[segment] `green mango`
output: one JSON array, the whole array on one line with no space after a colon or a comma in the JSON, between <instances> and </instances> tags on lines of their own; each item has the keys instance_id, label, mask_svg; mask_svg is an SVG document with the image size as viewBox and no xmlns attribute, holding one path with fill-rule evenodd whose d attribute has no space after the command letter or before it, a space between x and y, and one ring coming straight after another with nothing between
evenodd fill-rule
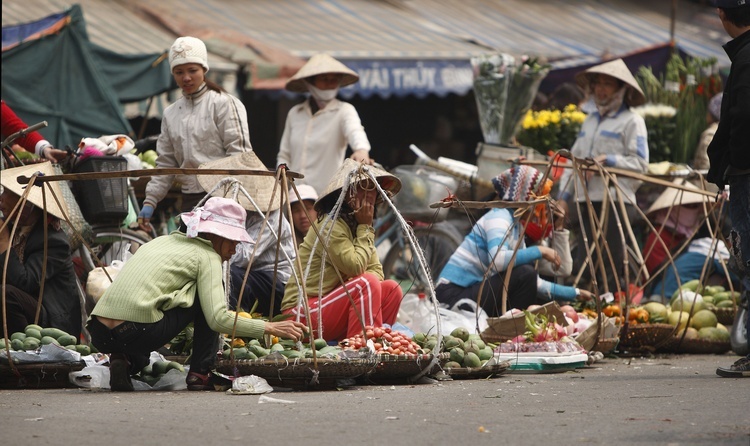
<instances>
[{"instance_id":1,"label":"green mango","mask_svg":"<svg viewBox=\"0 0 750 446\"><path fill-rule=\"evenodd\" d=\"M73 336L68 334L64 334L58 338L57 341L59 344L64 346L71 345L76 345L77 343L77 339Z\"/></svg>"},{"instance_id":2,"label":"green mango","mask_svg":"<svg viewBox=\"0 0 750 446\"><path fill-rule=\"evenodd\" d=\"M25 330L25 335L26 333L27 338L30 337L34 338L40 341L42 340L41 330L31 327L32 328L27 327Z\"/></svg>"},{"instance_id":3,"label":"green mango","mask_svg":"<svg viewBox=\"0 0 750 446\"><path fill-rule=\"evenodd\" d=\"M43 336L41 340L41 345L45 345L50 344L60 345L60 343L54 337L48 336Z\"/></svg>"}]
</instances>

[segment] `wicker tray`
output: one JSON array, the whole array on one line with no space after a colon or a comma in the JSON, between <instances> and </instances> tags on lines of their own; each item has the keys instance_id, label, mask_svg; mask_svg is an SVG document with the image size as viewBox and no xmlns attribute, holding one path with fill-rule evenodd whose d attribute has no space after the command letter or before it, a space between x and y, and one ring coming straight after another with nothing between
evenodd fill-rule
<instances>
[{"instance_id":1,"label":"wicker tray","mask_svg":"<svg viewBox=\"0 0 750 446\"><path fill-rule=\"evenodd\" d=\"M616 338L599 339L595 346L594 351L600 352L605 355L613 352L618 345L620 341L620 337L614 337Z\"/></svg>"},{"instance_id":2,"label":"wicker tray","mask_svg":"<svg viewBox=\"0 0 750 446\"><path fill-rule=\"evenodd\" d=\"M69 372L80 371L85 367L85 363L81 361L75 362L38 363L24 364L16 364L15 366L19 375L16 375L5 359L6 363L0 363L0 388L7 389L27 389L60 388L77 387L69 381Z\"/></svg>"},{"instance_id":3,"label":"wicker tray","mask_svg":"<svg viewBox=\"0 0 750 446\"><path fill-rule=\"evenodd\" d=\"M317 370L313 358L303 358L291 359L274 357L276 358L246 359L238 359L233 362L228 359L223 359L218 362L216 369L219 373L230 376L235 376L235 367L238 376L253 375L261 377L273 386L281 386L307 390L312 389L334 388L340 380L351 380L365 375L375 368L376 364L375 359L347 359L317 358Z\"/></svg>"},{"instance_id":4,"label":"wicker tray","mask_svg":"<svg viewBox=\"0 0 750 446\"><path fill-rule=\"evenodd\" d=\"M673 353L698 354L724 354L732 348L730 342L714 341L702 339L680 339L680 337L673 337L658 351L663 351Z\"/></svg>"},{"instance_id":5,"label":"wicker tray","mask_svg":"<svg viewBox=\"0 0 750 446\"><path fill-rule=\"evenodd\" d=\"M734 320L736 313L736 308L717 308L713 310L717 318L718 322L726 326L734 324Z\"/></svg>"},{"instance_id":6,"label":"wicker tray","mask_svg":"<svg viewBox=\"0 0 750 446\"><path fill-rule=\"evenodd\" d=\"M377 356L377 365L368 376L371 381L376 382L399 380L405 380L421 373L430 365L434 357L432 354L412 355L398 355L382 354ZM446 363L450 355L446 353L439 353L438 362L428 371L424 374L430 374L439 370L439 364Z\"/></svg>"},{"instance_id":7,"label":"wicker tray","mask_svg":"<svg viewBox=\"0 0 750 446\"><path fill-rule=\"evenodd\" d=\"M652 352L661 347L669 340L675 329L673 325L657 323L655 324L644 324L632 326L632 325L625 326L621 329L619 346L620 350L633 351L647 351Z\"/></svg>"},{"instance_id":8,"label":"wicker tray","mask_svg":"<svg viewBox=\"0 0 750 446\"><path fill-rule=\"evenodd\" d=\"M451 378L456 379L484 379L503 374L510 366L510 361L503 361L501 362L490 366L469 368L461 367L463 368L446 368L444 369Z\"/></svg>"}]
</instances>

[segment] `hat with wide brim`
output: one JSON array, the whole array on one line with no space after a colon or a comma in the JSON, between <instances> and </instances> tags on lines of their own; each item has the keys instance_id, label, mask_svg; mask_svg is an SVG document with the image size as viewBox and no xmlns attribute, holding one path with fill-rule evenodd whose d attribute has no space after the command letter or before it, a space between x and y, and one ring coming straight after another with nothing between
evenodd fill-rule
<instances>
[{"instance_id":1,"label":"hat with wide brim","mask_svg":"<svg viewBox=\"0 0 750 446\"><path fill-rule=\"evenodd\" d=\"M637 81L622 59L617 59L612 61L589 68L584 71L577 73L575 77L578 84L585 91L589 92L589 86L597 74L604 74L613 77L623 82L629 87L624 101L630 106L638 106L646 103L646 97Z\"/></svg>"},{"instance_id":2,"label":"hat with wide brim","mask_svg":"<svg viewBox=\"0 0 750 446\"><path fill-rule=\"evenodd\" d=\"M353 171L357 175L350 184L356 184L360 181L370 179L370 172L376 179L382 189L394 196L400 191L402 185L400 179L394 175L384 170L377 167L361 163L348 157L330 180L324 191L314 205L314 209L319 213L323 212L322 206L325 201L337 200L342 189L346 183L348 177Z\"/></svg>"},{"instance_id":3,"label":"hat with wide brim","mask_svg":"<svg viewBox=\"0 0 750 446\"><path fill-rule=\"evenodd\" d=\"M33 203L37 208L43 209L45 205L43 195L46 196L46 207L48 213L64 221L66 215L70 216L69 211L65 202L61 188L57 181L44 182L43 188L41 182L33 186L27 197L28 202ZM50 176L57 175L50 161L42 163L37 163L3 170L0 174L0 183L1 185L20 197L24 194L27 186L26 184L19 184L17 180L20 176L30 177L38 172L46 176ZM57 203L53 195L57 197L63 209Z\"/></svg>"},{"instance_id":4,"label":"hat with wide brim","mask_svg":"<svg viewBox=\"0 0 750 446\"><path fill-rule=\"evenodd\" d=\"M290 91L301 93L308 92L307 85L305 79L314 76L327 73L342 74L342 79L340 85L342 87L355 83L359 80L358 74L328 54L322 53L313 56L302 66L298 72L287 81L285 88Z\"/></svg>"},{"instance_id":5,"label":"hat with wide brim","mask_svg":"<svg viewBox=\"0 0 750 446\"><path fill-rule=\"evenodd\" d=\"M266 212L280 208L281 192L279 188L276 192L276 196L271 204L271 198L276 180L274 176L248 175L232 175L236 179L253 199L260 209L258 209L240 192L237 196L237 201L245 210ZM230 156L201 164L198 168L205 169L240 169L269 171L254 152L243 152L243 153ZM211 192L216 185L227 177L219 175L197 175L198 182L206 192ZM231 182L222 186L211 195L233 198L234 189Z\"/></svg>"},{"instance_id":6,"label":"hat with wide brim","mask_svg":"<svg viewBox=\"0 0 750 446\"><path fill-rule=\"evenodd\" d=\"M201 233L207 233L216 235L232 241L251 243L255 242L248 234L245 227L246 219L245 209L232 199L221 197L210 197L203 206L197 207L189 212L180 214L181 220L185 224L187 237L192 238L197 237Z\"/></svg>"},{"instance_id":7,"label":"hat with wide brim","mask_svg":"<svg viewBox=\"0 0 750 446\"><path fill-rule=\"evenodd\" d=\"M686 191L677 188L667 187L657 198L648 209L646 213L648 215L660 210L674 206L685 205L700 203L711 203L715 201L713 197L698 193ZM673 183L682 187L695 190L701 190L691 182L676 179Z\"/></svg>"}]
</instances>

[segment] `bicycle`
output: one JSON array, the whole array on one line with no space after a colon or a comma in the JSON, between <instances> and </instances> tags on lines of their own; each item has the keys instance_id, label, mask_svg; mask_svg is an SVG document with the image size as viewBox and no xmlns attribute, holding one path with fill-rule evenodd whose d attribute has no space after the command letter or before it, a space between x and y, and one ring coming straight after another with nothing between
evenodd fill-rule
<instances>
[{"instance_id":1,"label":"bicycle","mask_svg":"<svg viewBox=\"0 0 750 446\"><path fill-rule=\"evenodd\" d=\"M425 259L427 269L431 277L426 277L418 262L412 246L405 234L394 211L390 208L375 222L376 246L380 246L387 241L390 245L382 262L384 277L393 279L406 285L406 289L416 292L427 292L429 288L428 283L435 284L435 280L444 266L463 240L463 235L452 225L446 221L448 209L434 210L429 208L429 204L440 199L455 190L457 183L455 179L427 166L409 165L396 167L392 172L402 180L402 189L394 198L394 204L403 218L411 223L414 234Z\"/></svg>"}]
</instances>

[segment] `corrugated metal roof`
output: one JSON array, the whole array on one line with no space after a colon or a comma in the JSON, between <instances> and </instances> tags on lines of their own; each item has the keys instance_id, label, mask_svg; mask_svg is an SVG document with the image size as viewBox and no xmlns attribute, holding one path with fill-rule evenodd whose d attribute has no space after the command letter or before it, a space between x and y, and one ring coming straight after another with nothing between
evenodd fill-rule
<instances>
[{"instance_id":1,"label":"corrugated metal roof","mask_svg":"<svg viewBox=\"0 0 750 446\"><path fill-rule=\"evenodd\" d=\"M554 59L561 58L625 54L642 48L662 44L670 40L670 1L577 0L506 0L502 1L484 0L410 0L404 2L415 13L460 38L470 39L499 50L516 54L538 54ZM680 0L675 29L675 37L678 45L689 54L700 57L715 57L724 62L729 62L720 45L727 40L714 9Z\"/></svg>"},{"instance_id":2,"label":"corrugated metal roof","mask_svg":"<svg viewBox=\"0 0 750 446\"><path fill-rule=\"evenodd\" d=\"M490 51L543 55L549 58L599 57L603 54L617 55L668 42L670 38L669 2L647 0L381 0L193 0L133 0L142 8L152 10L183 29L208 28L231 30L284 49L300 57L308 57L318 52L326 52L343 59L465 58ZM687 53L701 57L715 56L723 63L728 62L720 44L727 40L712 8L680 0L676 28L676 41Z\"/></svg>"},{"instance_id":3,"label":"corrugated metal roof","mask_svg":"<svg viewBox=\"0 0 750 446\"><path fill-rule=\"evenodd\" d=\"M388 59L411 58L466 58L489 50L480 45L460 40L431 25L408 9L398 7L391 3L382 1L342 0L222 0L165 0L158 2L137 0L139 7L157 12L163 19L182 28L230 29L258 40L284 49L295 55L306 58L318 52L326 52L338 58L375 58Z\"/></svg>"},{"instance_id":4,"label":"corrugated metal roof","mask_svg":"<svg viewBox=\"0 0 750 446\"><path fill-rule=\"evenodd\" d=\"M79 4L82 8L90 40L96 44L121 54L134 54L167 52L176 36L138 16L128 4L133 2L109 0L77 0L73 3ZM2 26L6 26L35 21L41 18L67 10L72 6L72 2L60 0L16 0L2 2ZM214 54L210 56L212 69L236 71L238 65L223 57Z\"/></svg>"}]
</instances>

